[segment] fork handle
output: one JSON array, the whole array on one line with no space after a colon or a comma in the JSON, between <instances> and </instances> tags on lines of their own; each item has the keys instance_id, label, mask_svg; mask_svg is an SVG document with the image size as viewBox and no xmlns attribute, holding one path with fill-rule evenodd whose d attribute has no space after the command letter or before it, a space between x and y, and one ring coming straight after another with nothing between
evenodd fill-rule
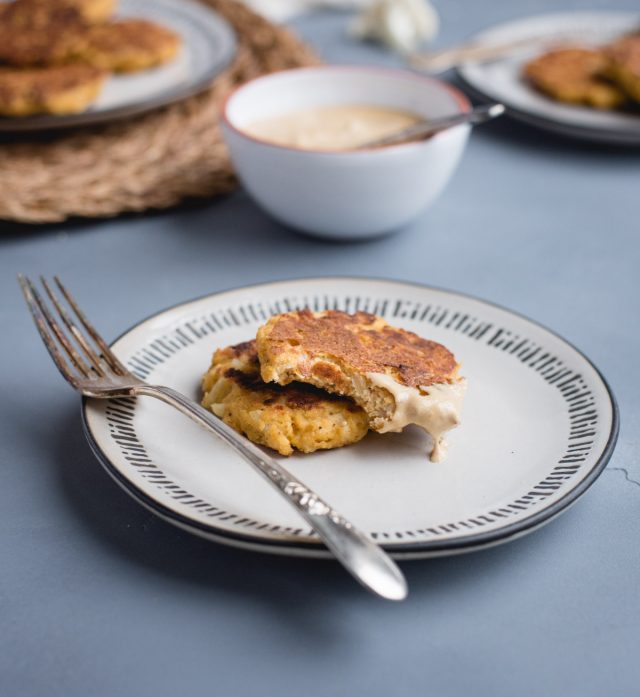
<instances>
[{"instance_id":1,"label":"fork handle","mask_svg":"<svg viewBox=\"0 0 640 697\"><path fill-rule=\"evenodd\" d=\"M434 73L440 73L455 67L465 62L484 62L500 58L518 49L537 44L541 41L540 37L529 37L522 39L500 44L485 44L474 42L463 44L452 48L426 53L415 53L410 56L410 63L415 68Z\"/></svg>"},{"instance_id":2,"label":"fork handle","mask_svg":"<svg viewBox=\"0 0 640 697\"><path fill-rule=\"evenodd\" d=\"M242 456L270 482L308 522L335 557L365 588L380 596L390 600L403 600L408 592L407 583L401 571L387 553L330 506L317 494L295 477L278 462L246 439L239 438L237 433L214 415L195 402L169 387L140 384L131 390L135 396L145 395L156 398L174 407L200 425L212 432Z\"/></svg>"}]
</instances>

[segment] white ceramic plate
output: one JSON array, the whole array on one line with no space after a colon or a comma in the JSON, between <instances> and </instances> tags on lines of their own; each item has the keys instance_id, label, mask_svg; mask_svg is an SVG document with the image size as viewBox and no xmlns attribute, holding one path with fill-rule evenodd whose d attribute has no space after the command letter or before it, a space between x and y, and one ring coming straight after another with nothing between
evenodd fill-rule
<instances>
[{"instance_id":1,"label":"white ceramic plate","mask_svg":"<svg viewBox=\"0 0 640 697\"><path fill-rule=\"evenodd\" d=\"M119 0L116 18L135 17L154 21L178 33L182 40L180 52L174 60L160 67L129 74L111 75L96 102L84 113L66 116L43 116L20 118L0 118L0 131L32 131L102 123L134 115L181 100L202 90L226 67L235 54L236 45L234 33L229 24L216 13L202 4L188 0Z\"/></svg>"},{"instance_id":2,"label":"white ceramic plate","mask_svg":"<svg viewBox=\"0 0 640 697\"><path fill-rule=\"evenodd\" d=\"M614 400L603 378L589 360L557 335L514 313L479 300L443 290L391 281L350 278L324 278L271 283L219 293L163 311L133 327L113 343L114 350L136 374L150 382L171 386L198 400L200 378L208 367L213 349L250 339L269 315L295 308L365 310L381 315L392 323L446 344L457 356L469 381L462 425L449 434L449 459L437 464L427 460L427 435L413 427L400 434L372 434L351 447L283 459L292 472L400 559L469 550L512 539L550 520L578 498L603 470L616 442L618 418ZM298 514L236 454L174 410L152 399L112 401L84 400L84 427L93 449L110 474L134 497L164 518L194 532L222 542L270 552L319 556L327 553Z\"/></svg>"},{"instance_id":3,"label":"white ceramic plate","mask_svg":"<svg viewBox=\"0 0 640 697\"><path fill-rule=\"evenodd\" d=\"M578 43L595 46L609 41L640 26L640 13L592 11L542 15L501 24L476 35L470 40L489 45L508 43L538 37L542 40L538 45L519 49L505 58L486 63L467 63L459 68L459 74L469 87L483 97L504 103L512 116L531 124L566 135L597 141L640 146L640 109L637 114L606 111L556 102L533 89L521 77L523 64L555 43L569 43L573 40Z\"/></svg>"}]
</instances>

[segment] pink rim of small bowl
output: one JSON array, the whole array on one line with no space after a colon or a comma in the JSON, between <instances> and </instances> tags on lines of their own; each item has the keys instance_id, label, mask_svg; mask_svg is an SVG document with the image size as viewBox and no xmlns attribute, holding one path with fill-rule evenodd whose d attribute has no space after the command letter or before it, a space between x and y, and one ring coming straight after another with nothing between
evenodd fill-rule
<instances>
[{"instance_id":1,"label":"pink rim of small bowl","mask_svg":"<svg viewBox=\"0 0 640 697\"><path fill-rule=\"evenodd\" d=\"M455 87L443 81L408 70L373 66L364 66L363 65L325 65L300 68L294 68L256 77L233 90L225 99L222 108L221 119L227 127L245 139L267 146L288 151L309 153L322 156L343 155L359 155L382 151L386 152L420 147L445 133L437 133L423 141L403 143L374 148L364 148L356 150L314 150L278 144L258 138L233 125L228 116L228 106L230 102L239 92L250 87L257 82L270 79L286 73L292 73L309 72L321 70L328 71L356 70L361 71L376 72L388 75L392 74L401 79L407 79L428 84L449 93L454 99L460 108L461 113L465 113L471 110L472 106L466 95Z\"/></svg>"}]
</instances>

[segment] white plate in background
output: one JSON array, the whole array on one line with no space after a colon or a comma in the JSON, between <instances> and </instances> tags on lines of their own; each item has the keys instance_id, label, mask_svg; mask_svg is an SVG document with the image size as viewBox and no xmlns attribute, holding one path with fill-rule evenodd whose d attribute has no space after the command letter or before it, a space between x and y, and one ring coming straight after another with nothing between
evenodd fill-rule
<instances>
[{"instance_id":1,"label":"white plate in background","mask_svg":"<svg viewBox=\"0 0 640 697\"><path fill-rule=\"evenodd\" d=\"M119 0L115 18L135 17L155 22L177 32L182 40L179 52L175 59L158 67L128 74L114 74L110 76L96 101L84 112L67 116L47 115L18 118L0 118L0 132L45 130L97 124L131 116L170 104L202 91L229 63L235 55L236 47L235 35L229 24L217 13L203 4L189 0Z\"/></svg>"}]
</instances>

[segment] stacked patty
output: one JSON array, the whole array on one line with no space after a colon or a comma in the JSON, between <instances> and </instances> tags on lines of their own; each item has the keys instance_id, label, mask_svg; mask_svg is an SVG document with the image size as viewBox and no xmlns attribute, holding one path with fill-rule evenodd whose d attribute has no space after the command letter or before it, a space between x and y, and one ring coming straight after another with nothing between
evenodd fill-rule
<instances>
[{"instance_id":1,"label":"stacked patty","mask_svg":"<svg viewBox=\"0 0 640 697\"><path fill-rule=\"evenodd\" d=\"M104 82L111 72L130 72L146 69L171 60L179 51L180 39L175 33L152 22L139 19L111 20L115 5L115 0L15 0L0 5L0 115L15 117L46 113L67 114L84 111L97 97Z\"/></svg>"},{"instance_id":2,"label":"stacked patty","mask_svg":"<svg viewBox=\"0 0 640 697\"><path fill-rule=\"evenodd\" d=\"M304 310L276 315L257 331L257 340L215 351L210 369L203 379L203 405L251 440L289 456L295 449L303 452L340 447L360 440L369 429L380 432L399 431L411 422L421 426L433 437L432 460L440 452L443 433L459 423L459 413L465 382L458 374L458 365L452 353L442 345L422 338L411 332L390 326L382 318L363 312L352 314L334 310L319 312Z\"/></svg>"}]
</instances>

